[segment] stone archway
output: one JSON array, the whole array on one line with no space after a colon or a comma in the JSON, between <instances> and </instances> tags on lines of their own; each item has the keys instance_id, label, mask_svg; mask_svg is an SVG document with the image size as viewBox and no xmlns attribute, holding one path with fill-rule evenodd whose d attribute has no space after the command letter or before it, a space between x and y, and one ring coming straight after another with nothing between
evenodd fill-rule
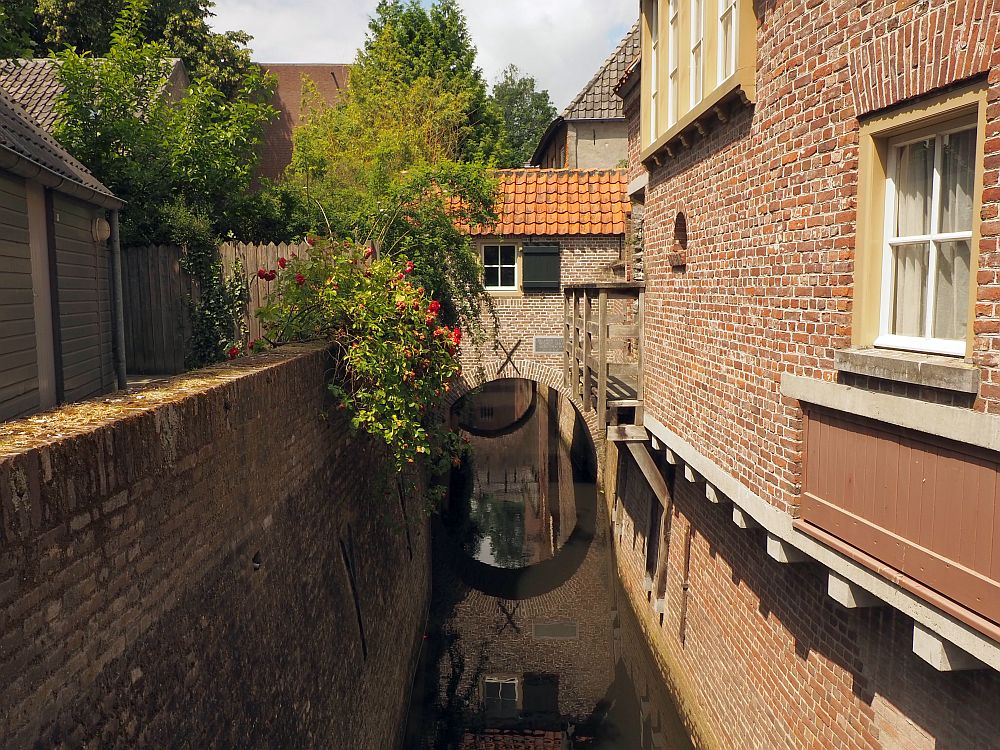
<instances>
[{"instance_id":1,"label":"stone archway","mask_svg":"<svg viewBox=\"0 0 1000 750\"><path fill-rule=\"evenodd\" d=\"M597 416L594 410L584 412L574 394L565 386L562 370L533 360L513 360L508 362L502 357L480 367L477 365L467 366L463 362L463 373L456 384L447 395L445 406L449 409L459 400L470 392L487 383L505 379L516 378L526 379L551 388L556 391L571 403L585 426L588 438L596 456L599 483L602 477L604 464L605 430L599 429Z\"/></svg>"}]
</instances>

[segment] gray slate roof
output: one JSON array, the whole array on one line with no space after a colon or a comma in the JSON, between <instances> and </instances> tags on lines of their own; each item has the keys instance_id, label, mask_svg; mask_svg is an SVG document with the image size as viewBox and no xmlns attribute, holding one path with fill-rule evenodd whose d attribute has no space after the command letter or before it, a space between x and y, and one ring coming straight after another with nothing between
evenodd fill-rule
<instances>
[{"instance_id":1,"label":"gray slate roof","mask_svg":"<svg viewBox=\"0 0 1000 750\"><path fill-rule=\"evenodd\" d=\"M57 68L58 62L50 58L22 59L0 59L0 87L40 125L48 132L52 132L56 117L56 102L63 89L57 78ZM188 77L182 62L176 58L170 58L171 71L165 88L168 96L175 100L181 95L188 84Z\"/></svg>"},{"instance_id":2,"label":"gray slate roof","mask_svg":"<svg viewBox=\"0 0 1000 750\"><path fill-rule=\"evenodd\" d=\"M111 208L120 206L121 202L79 162L68 153L1 89L0 91L0 167L29 178L36 179L43 184L96 204Z\"/></svg>"},{"instance_id":3,"label":"gray slate roof","mask_svg":"<svg viewBox=\"0 0 1000 750\"><path fill-rule=\"evenodd\" d=\"M615 50L609 57L595 75L569 105L562 115L564 120L596 119L615 119L624 117L622 100L613 91L629 66L640 55L640 45L639 22L637 21Z\"/></svg>"},{"instance_id":4,"label":"gray slate roof","mask_svg":"<svg viewBox=\"0 0 1000 750\"><path fill-rule=\"evenodd\" d=\"M50 133L56 119L55 102L62 90L56 75L56 64L52 59L42 58L40 59L22 59L0 60L0 87L40 125Z\"/></svg>"}]
</instances>

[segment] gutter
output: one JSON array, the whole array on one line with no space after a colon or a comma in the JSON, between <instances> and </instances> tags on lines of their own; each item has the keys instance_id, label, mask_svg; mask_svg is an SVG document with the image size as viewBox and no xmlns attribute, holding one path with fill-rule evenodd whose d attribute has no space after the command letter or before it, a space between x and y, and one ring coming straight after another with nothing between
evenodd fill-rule
<instances>
[{"instance_id":1,"label":"gutter","mask_svg":"<svg viewBox=\"0 0 1000 750\"><path fill-rule=\"evenodd\" d=\"M111 232L110 236L113 295L113 326L114 330L113 353L117 385L118 389L123 391L127 389L127 381L125 347L125 338L122 271L122 260L119 225L119 209L114 209L111 213Z\"/></svg>"},{"instance_id":2,"label":"gutter","mask_svg":"<svg viewBox=\"0 0 1000 750\"><path fill-rule=\"evenodd\" d=\"M116 211L124 206L124 202L110 193L101 192L55 172L14 151L0 147L0 168L9 171L26 179L33 180L46 187L106 209Z\"/></svg>"}]
</instances>

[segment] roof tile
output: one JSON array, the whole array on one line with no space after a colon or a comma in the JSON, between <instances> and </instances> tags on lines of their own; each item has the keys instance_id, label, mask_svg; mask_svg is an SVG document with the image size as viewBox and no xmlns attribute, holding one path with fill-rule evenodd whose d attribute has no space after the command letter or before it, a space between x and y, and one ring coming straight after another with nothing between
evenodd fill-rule
<instances>
[{"instance_id":1,"label":"roof tile","mask_svg":"<svg viewBox=\"0 0 1000 750\"><path fill-rule=\"evenodd\" d=\"M623 117L623 102L613 91L633 61L639 57L640 51L639 25L638 20L619 45L589 82L569 105L562 116L565 120L590 119L611 119Z\"/></svg>"}]
</instances>

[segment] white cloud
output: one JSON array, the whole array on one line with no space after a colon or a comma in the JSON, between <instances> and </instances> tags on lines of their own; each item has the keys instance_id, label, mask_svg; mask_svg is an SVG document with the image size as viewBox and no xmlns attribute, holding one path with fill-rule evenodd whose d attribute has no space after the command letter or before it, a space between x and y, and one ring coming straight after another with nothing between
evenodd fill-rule
<instances>
[{"instance_id":1,"label":"white cloud","mask_svg":"<svg viewBox=\"0 0 1000 750\"><path fill-rule=\"evenodd\" d=\"M637 0L459 0L468 20L470 31L479 52L478 62L491 84L507 64L514 63L522 72L534 76L540 88L547 88L561 111L594 74L638 16ZM369 17L378 1L372 0L217 0L213 25L218 30L243 29L253 35L254 59L264 62L351 62L363 41Z\"/></svg>"}]
</instances>

